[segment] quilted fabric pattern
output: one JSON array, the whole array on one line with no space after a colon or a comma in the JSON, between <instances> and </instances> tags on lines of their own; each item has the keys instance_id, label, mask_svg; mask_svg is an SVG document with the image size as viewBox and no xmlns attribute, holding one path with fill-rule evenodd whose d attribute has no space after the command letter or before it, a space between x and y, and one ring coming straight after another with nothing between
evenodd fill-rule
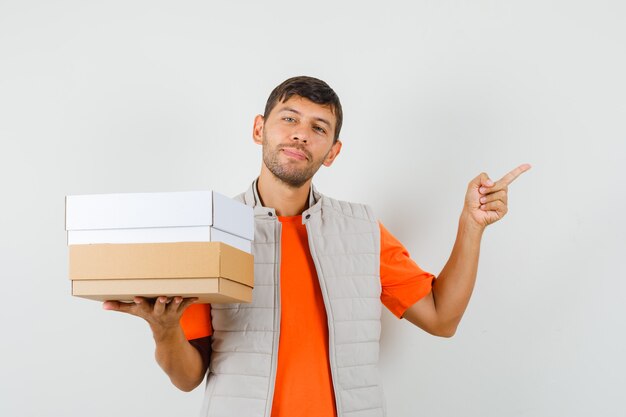
<instances>
[{"instance_id":1,"label":"quilted fabric pattern","mask_svg":"<svg viewBox=\"0 0 626 417\"><path fill-rule=\"evenodd\" d=\"M380 242L379 228L369 206L339 201L320 195L312 187L309 208L303 214L303 221L307 228L309 243L325 302L329 325L330 359L339 417L381 417L385 415L384 402L378 371L381 305L380 298L381 290L379 274ZM260 205L254 182L248 191L236 198L255 208L255 240L252 247L255 260L255 284L252 304L224 304L212 306L213 341L202 417L217 417L248 416L270 417L277 358L280 323L280 225L273 210Z\"/></svg>"}]
</instances>

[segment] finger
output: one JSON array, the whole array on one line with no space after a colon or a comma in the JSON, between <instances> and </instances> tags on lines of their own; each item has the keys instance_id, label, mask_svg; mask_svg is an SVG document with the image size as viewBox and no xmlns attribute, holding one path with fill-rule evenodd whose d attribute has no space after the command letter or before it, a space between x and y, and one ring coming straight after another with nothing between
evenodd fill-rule
<instances>
[{"instance_id":1,"label":"finger","mask_svg":"<svg viewBox=\"0 0 626 417\"><path fill-rule=\"evenodd\" d=\"M498 216L503 216L507 211L508 210L506 204L499 200L487 203L480 206L480 209L484 211L492 211L497 212Z\"/></svg>"},{"instance_id":2,"label":"finger","mask_svg":"<svg viewBox=\"0 0 626 417\"><path fill-rule=\"evenodd\" d=\"M493 186L493 182L485 172L483 172L471 180L468 187L469 189L473 189L480 188L478 189L487 188Z\"/></svg>"},{"instance_id":3,"label":"finger","mask_svg":"<svg viewBox=\"0 0 626 417\"><path fill-rule=\"evenodd\" d=\"M155 301L154 307L153 309L154 313L158 315L162 315L165 311L166 307L167 297L163 296L159 296Z\"/></svg>"},{"instance_id":4,"label":"finger","mask_svg":"<svg viewBox=\"0 0 626 417\"><path fill-rule=\"evenodd\" d=\"M491 187L494 185L493 181L489 178L488 174L484 173L481 173L479 177L480 179L480 185L483 187Z\"/></svg>"},{"instance_id":5,"label":"finger","mask_svg":"<svg viewBox=\"0 0 626 417\"><path fill-rule=\"evenodd\" d=\"M116 311L136 315L136 312L134 308L135 304L133 303L129 303L112 300L108 300L102 303L103 310Z\"/></svg>"},{"instance_id":6,"label":"finger","mask_svg":"<svg viewBox=\"0 0 626 417\"><path fill-rule=\"evenodd\" d=\"M145 319L149 315L151 310L151 306L149 301L143 297L134 297L132 302L126 303L128 307L130 314L132 314Z\"/></svg>"},{"instance_id":7,"label":"finger","mask_svg":"<svg viewBox=\"0 0 626 417\"><path fill-rule=\"evenodd\" d=\"M479 200L481 204L483 204L499 200L505 203L506 205L507 201L507 192L504 190L499 190L501 191L492 192L483 196Z\"/></svg>"},{"instance_id":8,"label":"finger","mask_svg":"<svg viewBox=\"0 0 626 417\"><path fill-rule=\"evenodd\" d=\"M497 183L500 188L504 188L510 184L518 177L523 173L527 171L531 168L531 164L522 164L510 172L500 179Z\"/></svg>"},{"instance_id":9,"label":"finger","mask_svg":"<svg viewBox=\"0 0 626 417\"><path fill-rule=\"evenodd\" d=\"M166 308L165 310L166 314L172 314L176 315L183 300L183 298L179 296L176 296L170 299L169 298L169 302L166 302Z\"/></svg>"},{"instance_id":10,"label":"finger","mask_svg":"<svg viewBox=\"0 0 626 417\"><path fill-rule=\"evenodd\" d=\"M471 180L468 186L468 191L477 190L482 194L486 194L491 188L494 184L493 182L485 172L483 172L476 177Z\"/></svg>"},{"instance_id":11,"label":"finger","mask_svg":"<svg viewBox=\"0 0 626 417\"><path fill-rule=\"evenodd\" d=\"M181 314L190 306L198 301L198 297L192 297L190 298L184 298L180 304L178 308L178 312Z\"/></svg>"},{"instance_id":12,"label":"finger","mask_svg":"<svg viewBox=\"0 0 626 417\"><path fill-rule=\"evenodd\" d=\"M196 297L184 298L180 296L177 296L172 299L172 302L168 305L167 312L176 315L181 316L186 309L191 305L199 299Z\"/></svg>"}]
</instances>

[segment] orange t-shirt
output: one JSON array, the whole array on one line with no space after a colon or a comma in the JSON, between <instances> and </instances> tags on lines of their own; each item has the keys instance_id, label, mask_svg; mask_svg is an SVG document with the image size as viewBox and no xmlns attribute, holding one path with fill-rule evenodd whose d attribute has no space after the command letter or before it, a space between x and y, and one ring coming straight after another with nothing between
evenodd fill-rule
<instances>
[{"instance_id":1,"label":"orange t-shirt","mask_svg":"<svg viewBox=\"0 0 626 417\"><path fill-rule=\"evenodd\" d=\"M310 255L306 229L300 216L278 217L282 224L281 249L281 319L277 371L272 413L272 417L303 416L328 417L336 416L334 395L329 360L328 326L324 303L313 261ZM380 274L382 290L381 301L393 314L400 318L408 308L431 291L434 276L424 271L412 260L403 245L380 224L381 244ZM192 305L182 316L181 324L188 340L212 335L210 305Z\"/></svg>"}]
</instances>

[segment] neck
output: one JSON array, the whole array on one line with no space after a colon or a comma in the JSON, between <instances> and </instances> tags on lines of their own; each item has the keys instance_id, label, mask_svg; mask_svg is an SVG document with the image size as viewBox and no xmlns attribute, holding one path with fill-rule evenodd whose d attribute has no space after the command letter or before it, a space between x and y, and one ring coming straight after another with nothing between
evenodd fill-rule
<instances>
[{"instance_id":1,"label":"neck","mask_svg":"<svg viewBox=\"0 0 626 417\"><path fill-rule=\"evenodd\" d=\"M308 202L311 183L311 179L297 189L286 184L272 174L263 164L257 184L258 192L264 206L274 208L278 216L292 216L299 215L308 208Z\"/></svg>"}]
</instances>

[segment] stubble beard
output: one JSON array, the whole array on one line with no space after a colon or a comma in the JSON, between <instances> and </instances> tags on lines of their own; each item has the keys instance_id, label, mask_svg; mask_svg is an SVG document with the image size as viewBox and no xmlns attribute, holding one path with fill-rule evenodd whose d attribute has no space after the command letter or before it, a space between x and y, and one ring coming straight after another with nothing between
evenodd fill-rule
<instances>
[{"instance_id":1,"label":"stubble beard","mask_svg":"<svg viewBox=\"0 0 626 417\"><path fill-rule=\"evenodd\" d=\"M264 133L263 138L263 161L265 165L274 176L282 182L292 188L300 188L310 179L311 179L321 166L326 158L327 154L318 160L307 161L307 166L303 168L297 168L289 163L281 164L279 160L279 156L283 147L279 145L272 150ZM311 159L311 153L294 143L291 147L306 153L306 154Z\"/></svg>"}]
</instances>

